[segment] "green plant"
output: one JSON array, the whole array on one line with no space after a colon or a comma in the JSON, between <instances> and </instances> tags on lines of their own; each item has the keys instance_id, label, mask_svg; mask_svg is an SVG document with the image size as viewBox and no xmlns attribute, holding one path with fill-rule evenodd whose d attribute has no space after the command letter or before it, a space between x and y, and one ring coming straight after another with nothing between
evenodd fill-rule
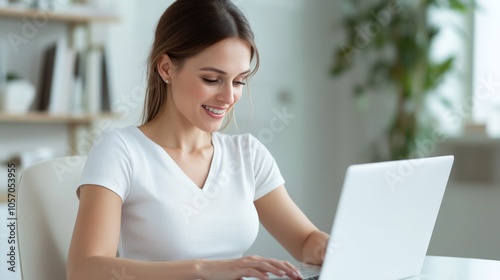
<instances>
[{"instance_id":1,"label":"green plant","mask_svg":"<svg viewBox=\"0 0 500 280\"><path fill-rule=\"evenodd\" d=\"M429 56L430 47L440 29L430 24L427 16L430 7L441 7L461 13L469 12L474 6L472 2L465 3L460 0L387 0L372 1L360 0L346 0L342 3L345 10L345 15L342 21L342 25L347 37L347 43L342 44L337 48L331 70L332 76L338 76L351 69L354 61L363 51L372 56L364 56L365 67L368 72L367 79L354 86L353 92L356 97L363 97L367 91L390 85L396 94L396 112L386 132L385 137L389 151L388 159L379 155L376 160L408 158L416 148L416 142L419 137L424 137L431 128L431 124L418 117L424 111L423 104L426 95L437 87L451 70L455 60L454 56L441 61L432 61Z\"/></svg>"},{"instance_id":2,"label":"green plant","mask_svg":"<svg viewBox=\"0 0 500 280\"><path fill-rule=\"evenodd\" d=\"M19 80L23 78L18 74L14 72L8 72L6 78L7 81Z\"/></svg>"}]
</instances>

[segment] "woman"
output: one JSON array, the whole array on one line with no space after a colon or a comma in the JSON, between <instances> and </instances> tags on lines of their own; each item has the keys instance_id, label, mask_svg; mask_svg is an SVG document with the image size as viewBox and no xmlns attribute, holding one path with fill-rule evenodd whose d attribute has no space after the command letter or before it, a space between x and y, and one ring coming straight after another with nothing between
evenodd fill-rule
<instances>
[{"instance_id":1,"label":"woman","mask_svg":"<svg viewBox=\"0 0 500 280\"><path fill-rule=\"evenodd\" d=\"M165 11L158 24L148 63L148 79L143 126L106 130L95 143L88 157L78 191L80 205L70 250L67 269L68 279L172 279L239 279L243 277L267 278L267 273L301 279L296 268L288 262L256 256L241 257L257 237L259 220L274 237L298 260L321 265L328 235L318 230L304 215L289 197L284 186L284 181L274 160L265 147L250 134L230 136L218 132L225 117L232 113L233 107L240 98L247 79L258 68L258 55L251 29L243 14L228 0L177 0ZM252 59L257 65L251 70Z\"/></svg>"}]
</instances>

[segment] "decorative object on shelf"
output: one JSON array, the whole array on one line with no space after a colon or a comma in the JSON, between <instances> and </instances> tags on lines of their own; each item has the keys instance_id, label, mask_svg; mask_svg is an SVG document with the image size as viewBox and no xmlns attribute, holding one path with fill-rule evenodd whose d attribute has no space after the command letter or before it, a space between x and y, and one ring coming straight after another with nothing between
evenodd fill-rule
<instances>
[{"instance_id":1,"label":"decorative object on shelf","mask_svg":"<svg viewBox=\"0 0 500 280\"><path fill-rule=\"evenodd\" d=\"M55 3L53 2L57 2L59 1L47 0L35 0L34 5L33 5L35 9L44 10L54 10L55 6Z\"/></svg>"},{"instance_id":2,"label":"decorative object on shelf","mask_svg":"<svg viewBox=\"0 0 500 280\"><path fill-rule=\"evenodd\" d=\"M78 4L71 0L35 0L35 8L38 9L48 10L59 11L68 11L72 10L75 6L81 6L81 4Z\"/></svg>"},{"instance_id":3,"label":"decorative object on shelf","mask_svg":"<svg viewBox=\"0 0 500 280\"><path fill-rule=\"evenodd\" d=\"M35 96L35 87L28 81L23 79L13 78L16 76L8 76L6 83L0 86L0 107L2 111L10 113L24 113L28 112L31 105Z\"/></svg>"},{"instance_id":4,"label":"decorative object on shelf","mask_svg":"<svg viewBox=\"0 0 500 280\"><path fill-rule=\"evenodd\" d=\"M437 62L430 59L429 52L432 43L440 29L430 24L427 15L429 8L434 7L447 9L465 14L475 7L469 0L430 0L410 1L382 0L368 3L360 0L343 0L343 6L347 11L342 23L349 43L341 45L337 48L331 74L336 77L346 72L353 66L353 62L362 52L367 54L363 59L365 68L368 72L367 79L356 85L353 91L356 98L365 98L367 90L375 90L384 86L392 88L396 95L396 112L382 138L383 147L378 147L375 155L375 160L382 160L407 158L413 155L417 148L416 142L429 136L432 131L432 117L426 114L426 109L423 104L427 94L438 87L444 78L453 69L454 57L450 57L442 61Z\"/></svg>"},{"instance_id":5,"label":"decorative object on shelf","mask_svg":"<svg viewBox=\"0 0 500 280\"><path fill-rule=\"evenodd\" d=\"M33 4L33 0L9 0L8 2L8 6L11 8L20 8L25 9L31 7Z\"/></svg>"}]
</instances>

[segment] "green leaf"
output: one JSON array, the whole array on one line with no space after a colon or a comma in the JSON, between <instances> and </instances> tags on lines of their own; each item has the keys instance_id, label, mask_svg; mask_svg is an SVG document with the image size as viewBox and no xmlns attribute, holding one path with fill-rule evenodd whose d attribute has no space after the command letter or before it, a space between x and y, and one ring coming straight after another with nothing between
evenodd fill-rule
<instances>
[{"instance_id":1,"label":"green leaf","mask_svg":"<svg viewBox=\"0 0 500 280\"><path fill-rule=\"evenodd\" d=\"M468 8L462 1L458 0L449 0L449 4L451 9L462 13L467 12Z\"/></svg>"},{"instance_id":2,"label":"green leaf","mask_svg":"<svg viewBox=\"0 0 500 280\"><path fill-rule=\"evenodd\" d=\"M367 84L371 86L376 86L385 82L389 82L391 81L390 72L393 66L391 62L387 59L380 59L374 63L371 68L371 72L368 79Z\"/></svg>"},{"instance_id":3,"label":"green leaf","mask_svg":"<svg viewBox=\"0 0 500 280\"><path fill-rule=\"evenodd\" d=\"M331 75L335 76L339 76L340 75L346 71L346 68L339 65L336 65L332 67L330 71Z\"/></svg>"},{"instance_id":4,"label":"green leaf","mask_svg":"<svg viewBox=\"0 0 500 280\"><path fill-rule=\"evenodd\" d=\"M6 76L6 80L8 81L19 80L23 78L18 74L14 72L8 72Z\"/></svg>"},{"instance_id":5,"label":"green leaf","mask_svg":"<svg viewBox=\"0 0 500 280\"><path fill-rule=\"evenodd\" d=\"M365 93L366 93L366 89L361 85L356 85L354 89L354 94L356 106L360 111L366 110L369 106L369 101Z\"/></svg>"},{"instance_id":6,"label":"green leaf","mask_svg":"<svg viewBox=\"0 0 500 280\"><path fill-rule=\"evenodd\" d=\"M430 64L429 66L426 86L425 89L430 90L430 89L434 89L440 84L442 79L446 73L450 71L453 66L454 61L456 57L450 57L444 61L440 63L434 64Z\"/></svg>"},{"instance_id":7,"label":"green leaf","mask_svg":"<svg viewBox=\"0 0 500 280\"><path fill-rule=\"evenodd\" d=\"M427 34L429 42L430 41L432 41L439 32L440 31L437 27L433 26L429 26L427 29Z\"/></svg>"},{"instance_id":8,"label":"green leaf","mask_svg":"<svg viewBox=\"0 0 500 280\"><path fill-rule=\"evenodd\" d=\"M449 58L442 62L436 65L433 73L436 77L440 77L445 73L449 71L453 65L453 63L455 58L453 57L449 57Z\"/></svg>"},{"instance_id":9,"label":"green leaf","mask_svg":"<svg viewBox=\"0 0 500 280\"><path fill-rule=\"evenodd\" d=\"M449 99L449 98L443 96L439 96L439 100L447 109L452 110L453 108L453 104Z\"/></svg>"},{"instance_id":10,"label":"green leaf","mask_svg":"<svg viewBox=\"0 0 500 280\"><path fill-rule=\"evenodd\" d=\"M358 84L354 87L354 91L353 92L356 97L360 97L360 96L364 95L365 91L365 87L359 84Z\"/></svg>"},{"instance_id":11,"label":"green leaf","mask_svg":"<svg viewBox=\"0 0 500 280\"><path fill-rule=\"evenodd\" d=\"M356 57L357 52L356 48L350 45L344 44L337 48L335 56L334 63L331 68L330 72L333 76L337 76L341 74L350 68L351 68L354 57L355 55Z\"/></svg>"}]
</instances>

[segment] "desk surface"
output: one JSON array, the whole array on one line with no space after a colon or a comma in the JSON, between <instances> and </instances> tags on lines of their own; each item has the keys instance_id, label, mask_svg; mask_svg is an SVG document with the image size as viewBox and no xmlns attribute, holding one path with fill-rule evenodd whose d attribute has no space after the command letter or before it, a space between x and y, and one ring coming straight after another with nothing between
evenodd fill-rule
<instances>
[{"instance_id":1,"label":"desk surface","mask_svg":"<svg viewBox=\"0 0 500 280\"><path fill-rule=\"evenodd\" d=\"M426 256L420 276L403 279L406 280L500 280L500 261L464 258L433 256ZM320 267L311 266L305 265L315 271L319 271ZM274 279L286 279L284 278L271 278ZM243 278L246 279L256 279L254 278Z\"/></svg>"},{"instance_id":2,"label":"desk surface","mask_svg":"<svg viewBox=\"0 0 500 280\"><path fill-rule=\"evenodd\" d=\"M407 280L479 280L496 280L500 279L500 261L464 258L429 256L428 256L425 259L421 274L419 277L414 277Z\"/></svg>"}]
</instances>

